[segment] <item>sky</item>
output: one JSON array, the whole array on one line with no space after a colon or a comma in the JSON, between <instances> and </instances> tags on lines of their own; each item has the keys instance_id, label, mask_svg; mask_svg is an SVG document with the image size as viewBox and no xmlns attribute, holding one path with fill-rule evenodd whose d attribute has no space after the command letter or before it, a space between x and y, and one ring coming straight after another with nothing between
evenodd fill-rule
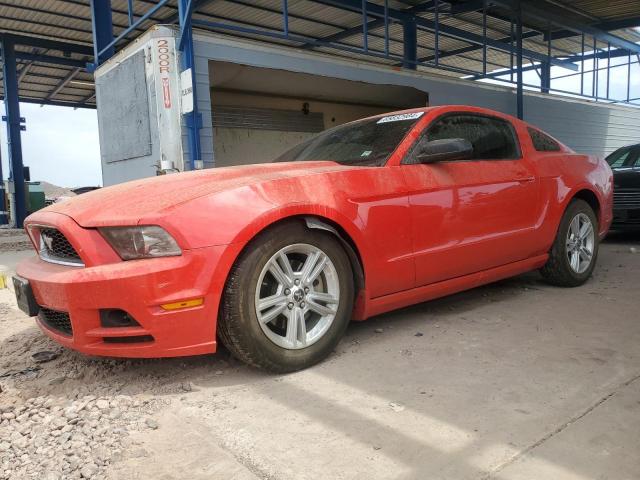
<instances>
[{"instance_id":1,"label":"sky","mask_svg":"<svg viewBox=\"0 0 640 480\"><path fill-rule=\"evenodd\" d=\"M21 116L26 118L27 131L22 133L23 155L24 164L30 167L31 179L35 181L43 180L59 186L70 187L101 185L102 180L97 118L96 111L91 109L74 109L66 107L43 106L21 103ZM610 98L626 99L627 79L627 66L612 69L610 76ZM552 88L580 93L580 76L561 79L553 79ZM636 57L632 57L631 84L630 98L640 98L640 66ZM8 177L8 161L6 124L0 125L0 138L4 179ZM540 79L535 71L524 72L524 83L540 85ZM600 71L599 76L599 94L605 97L606 87L606 71ZM584 73L584 92L590 95L592 86L592 73ZM552 77L574 73L561 67L552 67ZM612 59L611 65L627 62L627 57ZM592 61L585 61L585 71L592 69ZM599 68L606 66L606 60L599 61ZM482 80L490 83L505 84L494 80Z\"/></svg>"},{"instance_id":2,"label":"sky","mask_svg":"<svg viewBox=\"0 0 640 480\"><path fill-rule=\"evenodd\" d=\"M31 180L36 181L44 180L59 186L70 187L102 185L102 181L97 119L96 111L92 109L75 109L67 107L44 106L22 103L20 105L21 116L25 117L27 130L22 132L23 164L30 167ZM7 130L4 121L0 127L0 138L2 146L2 169L4 178L8 178ZM4 115L4 105L1 109Z\"/></svg>"}]
</instances>

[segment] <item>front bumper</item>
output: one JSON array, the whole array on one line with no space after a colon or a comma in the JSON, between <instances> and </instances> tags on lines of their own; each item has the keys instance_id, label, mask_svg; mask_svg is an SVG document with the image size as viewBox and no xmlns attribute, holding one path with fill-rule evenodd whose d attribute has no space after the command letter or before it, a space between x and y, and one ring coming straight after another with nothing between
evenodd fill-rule
<instances>
[{"instance_id":1,"label":"front bumper","mask_svg":"<svg viewBox=\"0 0 640 480\"><path fill-rule=\"evenodd\" d=\"M640 229L640 208L614 208L613 215L613 220L611 228L613 230L635 230Z\"/></svg>"},{"instance_id":2,"label":"front bumper","mask_svg":"<svg viewBox=\"0 0 640 480\"><path fill-rule=\"evenodd\" d=\"M72 336L65 335L49 327L38 318L39 327L55 341L67 347L92 355L122 357L166 357L210 353L216 350L216 323L220 292L210 290L215 258L219 252L219 246L193 251L185 251L182 256L132 261L86 268L75 268L47 263L35 256L21 263L16 270L18 275L29 280L38 305L55 311L68 313L73 332ZM122 309L139 323L140 327L101 327L100 309ZM172 311L163 310L159 305L202 297L205 301L199 306ZM154 340L137 343L112 343L104 339L151 336Z\"/></svg>"},{"instance_id":3,"label":"front bumper","mask_svg":"<svg viewBox=\"0 0 640 480\"><path fill-rule=\"evenodd\" d=\"M17 275L29 281L37 303L43 310L68 313L72 335L65 334L37 316L38 325L47 335L60 344L90 355L118 357L168 357L211 353L216 351L216 328L218 307L228 268L224 259L233 255L236 246L216 246L187 250L180 256L128 261L113 260L108 244L101 245L94 235L94 242L89 242L90 229L82 229L68 217L47 214L44 220L64 233L72 242L79 243L79 238L87 241L80 250L86 267L75 267L49 263L35 256L20 263L16 270ZM103 326L99 312L108 309L123 310L137 322L140 326L114 327ZM161 305L199 298L205 299L201 305L166 311Z\"/></svg>"}]
</instances>

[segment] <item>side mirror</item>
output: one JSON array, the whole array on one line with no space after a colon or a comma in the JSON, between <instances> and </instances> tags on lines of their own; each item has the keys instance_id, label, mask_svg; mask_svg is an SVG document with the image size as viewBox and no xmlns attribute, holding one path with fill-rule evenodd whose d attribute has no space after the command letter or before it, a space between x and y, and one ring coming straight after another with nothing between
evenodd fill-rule
<instances>
[{"instance_id":1,"label":"side mirror","mask_svg":"<svg viewBox=\"0 0 640 480\"><path fill-rule=\"evenodd\" d=\"M468 140L460 138L444 139L425 142L420 144L414 158L414 163L433 163L442 161L461 160L471 159L473 156L473 146Z\"/></svg>"}]
</instances>

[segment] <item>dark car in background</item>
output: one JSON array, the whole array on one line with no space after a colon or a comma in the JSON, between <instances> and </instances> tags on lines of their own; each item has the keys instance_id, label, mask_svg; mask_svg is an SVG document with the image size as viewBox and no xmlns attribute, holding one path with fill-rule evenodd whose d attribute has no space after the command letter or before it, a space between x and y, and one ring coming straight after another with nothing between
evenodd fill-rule
<instances>
[{"instance_id":1,"label":"dark car in background","mask_svg":"<svg viewBox=\"0 0 640 480\"><path fill-rule=\"evenodd\" d=\"M612 229L622 230L625 229L640 229L640 144L636 144L623 147L610 154L606 159L612 169L614 176L614 215Z\"/></svg>"}]
</instances>

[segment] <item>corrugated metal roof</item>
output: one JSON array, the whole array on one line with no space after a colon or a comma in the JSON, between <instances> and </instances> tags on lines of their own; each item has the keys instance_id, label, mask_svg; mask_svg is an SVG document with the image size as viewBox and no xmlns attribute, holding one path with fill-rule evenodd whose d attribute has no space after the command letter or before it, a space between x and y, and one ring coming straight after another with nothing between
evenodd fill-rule
<instances>
[{"instance_id":1,"label":"corrugated metal roof","mask_svg":"<svg viewBox=\"0 0 640 480\"><path fill-rule=\"evenodd\" d=\"M86 47L92 47L91 13L88 0L0 0L0 33L56 40ZM38 60L21 60L19 66L21 99L28 101L94 105L93 75L74 66L50 64L43 56L64 59L69 63L93 61L91 53L81 54L28 46L18 46L17 51L38 56ZM330 6L319 0L289 0L289 29L292 34L311 39L321 39L352 28L352 34L339 42L346 47L362 48L364 35L357 29L362 23L362 14ZM282 31L282 0L217 0L202 3L193 17L198 19L278 32ZM577 22L594 25L609 21L632 18L640 15L639 0L541 0L537 5L543 4ZM456 38L439 36L440 64L459 71L455 72L436 70L442 74L461 76L460 71L482 72L482 48ZM306 48L342 57L354 58L395 66L403 52L403 30L400 24L389 22L388 52L395 58L386 59L325 47L315 47L298 42L272 38L268 42ZM454 27L480 36L483 32L483 15L477 11L450 15L450 4L464 5L464 0L441 1L440 21L443 26ZM154 23L176 22L177 0L172 0L135 29L118 46L122 46L142 33ZM503 11L492 9L486 23L487 36L492 39L503 39L510 36L511 24ZM575 36L553 40L552 51L553 56L576 54L581 52L581 37ZM115 36L128 27L127 0L111 0ZM420 27L418 34L418 58L432 59L434 51L434 34ZM384 26L369 29L367 39L370 52L384 54L386 43ZM524 27L524 33L531 35L522 42L526 49L546 55L548 46L542 35L533 35L531 29ZM487 53L488 71L509 67L511 60L509 54L490 49ZM139 17L158 4L157 0L133 0L135 17ZM388 0L389 9L406 10L425 1L421 0ZM611 32L634 43L640 40L638 32L627 29ZM259 35L219 30L223 34L239 37L267 40ZM548 29L525 18L527 26ZM420 16L433 21L433 12L422 12ZM420 65L420 71L433 71L433 65ZM369 0L378 5L384 5L384 0ZM455 55L446 55L461 49L468 50ZM606 48L606 43L598 42L598 48ZM70 80L60 88L64 78ZM369 22L376 19L370 15ZM593 45L589 38L587 45Z\"/></svg>"}]
</instances>

